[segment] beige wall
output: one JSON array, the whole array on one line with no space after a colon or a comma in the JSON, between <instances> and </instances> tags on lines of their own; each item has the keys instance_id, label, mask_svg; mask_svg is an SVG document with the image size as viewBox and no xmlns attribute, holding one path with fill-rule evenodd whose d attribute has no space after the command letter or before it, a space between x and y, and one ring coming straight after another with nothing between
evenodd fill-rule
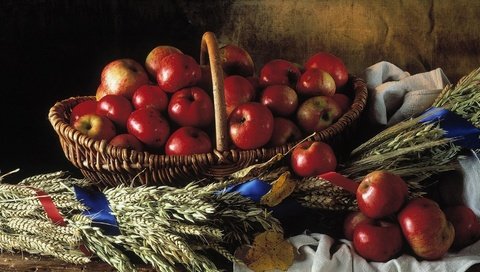
<instances>
[{"instance_id":1,"label":"beige wall","mask_svg":"<svg viewBox=\"0 0 480 272\"><path fill-rule=\"evenodd\" d=\"M271 58L282 58L301 63L310 55L321 50L331 52L343 58L351 72L358 75L368 66L382 60L387 60L410 72L415 73L441 67L453 82L480 65L480 1L472 0L459 0L455 1L443 0L430 1L414 0L395 1L341 0L336 1L282 0L272 0L252 1L238 0L236 1L219 1L191 4L186 2L183 7L193 23L215 31L221 43L235 42L249 50L258 66Z\"/></svg>"}]
</instances>

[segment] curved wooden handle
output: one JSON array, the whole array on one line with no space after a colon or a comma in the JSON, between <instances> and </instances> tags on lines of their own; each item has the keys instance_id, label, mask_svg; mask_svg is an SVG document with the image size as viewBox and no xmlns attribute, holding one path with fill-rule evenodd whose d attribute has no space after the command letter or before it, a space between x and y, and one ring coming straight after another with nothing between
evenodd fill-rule
<instances>
[{"instance_id":1,"label":"curved wooden handle","mask_svg":"<svg viewBox=\"0 0 480 272\"><path fill-rule=\"evenodd\" d=\"M217 41L213 32L207 32L203 35L201 43L200 64L204 65L207 59L209 60L212 78L213 97L215 116L215 127L216 149L221 152L228 150L227 116L226 111L225 98L224 93L223 74Z\"/></svg>"}]
</instances>

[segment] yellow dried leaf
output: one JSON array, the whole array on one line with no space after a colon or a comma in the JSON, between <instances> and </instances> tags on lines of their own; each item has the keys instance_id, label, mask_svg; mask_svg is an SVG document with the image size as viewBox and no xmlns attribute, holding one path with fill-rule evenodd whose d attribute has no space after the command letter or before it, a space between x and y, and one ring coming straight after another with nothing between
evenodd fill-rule
<instances>
[{"instance_id":1,"label":"yellow dried leaf","mask_svg":"<svg viewBox=\"0 0 480 272\"><path fill-rule=\"evenodd\" d=\"M285 156L281 154L277 154L271 158L267 161L262 163L252 165L238 171L231 174L231 177L235 179L247 180L256 177L279 161Z\"/></svg>"},{"instance_id":2,"label":"yellow dried leaf","mask_svg":"<svg viewBox=\"0 0 480 272\"><path fill-rule=\"evenodd\" d=\"M260 203L267 206L272 207L276 206L291 194L294 190L296 185L296 181L290 178L290 172L287 171L280 176L272 185L272 187L268 193L267 193L261 198Z\"/></svg>"},{"instance_id":3,"label":"yellow dried leaf","mask_svg":"<svg viewBox=\"0 0 480 272\"><path fill-rule=\"evenodd\" d=\"M275 231L268 231L261 233L255 237L253 244L246 254L244 262L252 271L258 272L272 270L276 269L285 271L293 264L294 258L294 248L291 243L284 239L283 234Z\"/></svg>"}]
</instances>

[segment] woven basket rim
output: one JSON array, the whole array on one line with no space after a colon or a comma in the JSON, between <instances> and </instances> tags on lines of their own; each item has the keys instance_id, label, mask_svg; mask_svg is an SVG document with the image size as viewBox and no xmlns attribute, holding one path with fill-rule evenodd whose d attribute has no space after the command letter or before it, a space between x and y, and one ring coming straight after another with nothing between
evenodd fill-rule
<instances>
[{"instance_id":1,"label":"woven basket rim","mask_svg":"<svg viewBox=\"0 0 480 272\"><path fill-rule=\"evenodd\" d=\"M273 147L264 147L256 149L247 150L233 149L221 152L214 149L212 152L208 153L188 155L169 155L152 153L147 151L140 152L110 145L104 140L98 141L90 138L71 126L69 122L69 112L77 104L83 101L96 99L94 96L75 96L56 102L49 112L48 118L52 126L59 136L66 138L70 141L84 147L88 150L93 150L109 155L121 153L123 158L128 158L134 161L143 161L147 158L152 161L156 161L160 160L166 162L168 166L174 166L180 163L193 163L197 160L209 160L212 164L221 163L230 156L234 158L249 153L249 154L274 149L289 149L298 142L292 142L281 146ZM338 134L357 119L363 111L366 105L368 92L364 80L350 74L355 94L354 99L349 110L344 114L333 124L327 128L312 135L313 139L323 141Z\"/></svg>"}]
</instances>

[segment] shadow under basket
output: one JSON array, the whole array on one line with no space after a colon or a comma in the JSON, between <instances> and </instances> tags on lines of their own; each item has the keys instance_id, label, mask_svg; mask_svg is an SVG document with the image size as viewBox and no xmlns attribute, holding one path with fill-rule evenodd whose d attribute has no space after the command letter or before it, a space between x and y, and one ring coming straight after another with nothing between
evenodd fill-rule
<instances>
[{"instance_id":1,"label":"shadow under basket","mask_svg":"<svg viewBox=\"0 0 480 272\"><path fill-rule=\"evenodd\" d=\"M200 63L204 63L208 56L209 63L212 71L213 95L215 111L215 142L216 146L211 153L180 156L172 156L143 152L112 146L105 141L97 141L90 138L70 126L69 121L72 108L83 101L96 99L92 96L84 97L72 97L58 102L50 109L48 118L59 138L61 146L67 159L86 177L101 187L111 187L123 184L128 185L164 185L181 187L195 180L224 177L248 166L266 161L279 153L284 154L294 146L297 142L290 143L276 147L267 147L250 150L229 149L227 142L227 124L223 88L223 79L218 52L218 47L213 33L207 31L202 38L201 55ZM310 136L315 140L323 141L331 145L337 155L345 152L349 142L354 138L361 115L366 105L368 92L365 82L360 78L350 75L348 86L353 92L353 101L351 107L342 117L329 127Z\"/></svg>"}]
</instances>

